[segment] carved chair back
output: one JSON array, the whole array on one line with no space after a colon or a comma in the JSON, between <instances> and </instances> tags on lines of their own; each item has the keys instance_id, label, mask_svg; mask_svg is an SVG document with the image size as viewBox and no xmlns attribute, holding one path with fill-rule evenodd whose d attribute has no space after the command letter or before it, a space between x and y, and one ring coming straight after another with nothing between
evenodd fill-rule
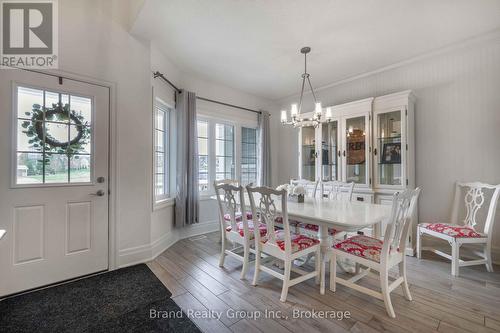
<instances>
[{"instance_id":1,"label":"carved chair back","mask_svg":"<svg viewBox=\"0 0 500 333\"><path fill-rule=\"evenodd\" d=\"M403 251L406 247L406 241L412 217L416 209L418 199L421 189L417 188L418 189L408 189L399 193L395 193L393 197L391 215L389 220L387 226L384 238L384 243L381 255L381 261L387 260L388 256L394 252Z\"/></svg>"},{"instance_id":2,"label":"carved chair back","mask_svg":"<svg viewBox=\"0 0 500 333\"><path fill-rule=\"evenodd\" d=\"M222 232L224 233L227 227L231 226L231 231L238 232L237 223L237 213L242 211L239 207L245 207L244 190L243 186L236 186L230 183L223 183L215 181L214 183L214 187L218 203L221 227ZM248 223L245 212L241 212L241 219L244 231L244 235L248 235ZM225 217L229 216L229 225Z\"/></svg>"},{"instance_id":3,"label":"carved chair back","mask_svg":"<svg viewBox=\"0 0 500 333\"><path fill-rule=\"evenodd\" d=\"M272 188L266 187L255 187L247 186L246 188L248 193L254 224L262 223L266 225L266 244L270 244L278 247L277 244L275 234L275 222L277 218L281 218L283 223L282 226L284 234L285 246L285 252L291 252L291 244L290 229L287 210L287 190L278 191ZM257 244L262 240L258 228L254 228L255 238Z\"/></svg>"},{"instance_id":4,"label":"carved chair back","mask_svg":"<svg viewBox=\"0 0 500 333\"><path fill-rule=\"evenodd\" d=\"M495 218L496 208L500 194L500 185L494 185L478 182L473 182L467 183L457 182L455 188L455 194L451 219L451 223L470 227L476 230L475 228L478 223L477 214L482 207L486 205L488 209L485 221L483 233L490 238ZM463 193L464 195L464 199L463 203L465 208L465 218L461 221L458 220L458 216L460 207L460 199ZM490 190L493 192L488 203L485 197L485 190Z\"/></svg>"},{"instance_id":5,"label":"carved chair back","mask_svg":"<svg viewBox=\"0 0 500 333\"><path fill-rule=\"evenodd\" d=\"M308 197L314 198L315 197L320 193L318 192L319 186L319 180L317 181L313 181L302 179L298 179L300 180L292 180L289 182L293 185L299 185L303 186L306 192L305 196Z\"/></svg>"},{"instance_id":6,"label":"carved chair back","mask_svg":"<svg viewBox=\"0 0 500 333\"><path fill-rule=\"evenodd\" d=\"M352 195L354 186L354 182L349 183L338 181L328 181L324 182L321 182L321 190L320 192L322 197L335 200L339 200L352 201Z\"/></svg>"}]
</instances>

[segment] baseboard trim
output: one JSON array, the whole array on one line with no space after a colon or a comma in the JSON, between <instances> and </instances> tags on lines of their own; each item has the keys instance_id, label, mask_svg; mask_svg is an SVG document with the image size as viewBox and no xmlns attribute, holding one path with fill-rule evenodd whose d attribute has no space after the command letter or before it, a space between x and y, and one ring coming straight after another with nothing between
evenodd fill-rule
<instances>
[{"instance_id":1,"label":"baseboard trim","mask_svg":"<svg viewBox=\"0 0 500 333\"><path fill-rule=\"evenodd\" d=\"M158 239L148 244L130 248L120 250L118 256L118 268L122 268L154 260L160 254L180 240L219 230L219 223L216 219L215 221L208 221L178 229L174 229L163 235Z\"/></svg>"},{"instance_id":2,"label":"baseboard trim","mask_svg":"<svg viewBox=\"0 0 500 333\"><path fill-rule=\"evenodd\" d=\"M155 258L167 249L178 241L178 240L174 233L172 232L168 232L170 233L167 233L151 244L151 258L153 259Z\"/></svg>"},{"instance_id":3,"label":"baseboard trim","mask_svg":"<svg viewBox=\"0 0 500 333\"><path fill-rule=\"evenodd\" d=\"M200 235L203 234L212 232L220 230L219 229L219 222L218 220L214 220L212 221L208 221L201 223L188 226L181 229L178 229L179 233L179 240Z\"/></svg>"}]
</instances>

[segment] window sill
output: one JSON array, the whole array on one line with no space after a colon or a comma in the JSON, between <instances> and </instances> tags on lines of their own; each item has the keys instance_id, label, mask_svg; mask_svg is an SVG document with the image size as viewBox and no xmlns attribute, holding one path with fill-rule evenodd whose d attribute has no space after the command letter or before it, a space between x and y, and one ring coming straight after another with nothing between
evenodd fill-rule
<instances>
[{"instance_id":1,"label":"window sill","mask_svg":"<svg viewBox=\"0 0 500 333\"><path fill-rule=\"evenodd\" d=\"M170 207L173 207L175 204L175 198L168 198L157 201L153 205L153 211L155 211Z\"/></svg>"},{"instance_id":2,"label":"window sill","mask_svg":"<svg viewBox=\"0 0 500 333\"><path fill-rule=\"evenodd\" d=\"M210 198L216 194L204 193L200 193L199 198L200 201L205 201L212 200L212 198Z\"/></svg>"}]
</instances>

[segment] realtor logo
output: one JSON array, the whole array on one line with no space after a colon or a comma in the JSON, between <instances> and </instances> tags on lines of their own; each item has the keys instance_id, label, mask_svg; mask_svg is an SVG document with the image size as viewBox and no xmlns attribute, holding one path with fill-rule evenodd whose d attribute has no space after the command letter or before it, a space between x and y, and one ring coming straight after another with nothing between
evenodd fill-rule
<instances>
[{"instance_id":1,"label":"realtor logo","mask_svg":"<svg viewBox=\"0 0 500 333\"><path fill-rule=\"evenodd\" d=\"M1 30L1 60L0 67L5 68L11 67L32 68L57 68L57 1L25 1L5 0L1 2L1 15L2 19Z\"/></svg>"}]
</instances>

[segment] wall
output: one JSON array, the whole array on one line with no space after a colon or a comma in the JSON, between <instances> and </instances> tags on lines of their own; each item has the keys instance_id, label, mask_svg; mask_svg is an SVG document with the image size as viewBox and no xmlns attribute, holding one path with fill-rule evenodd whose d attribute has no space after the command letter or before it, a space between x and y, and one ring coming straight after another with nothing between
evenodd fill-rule
<instances>
[{"instance_id":1,"label":"wall","mask_svg":"<svg viewBox=\"0 0 500 333\"><path fill-rule=\"evenodd\" d=\"M413 90L416 96L416 183L423 188L419 204L419 221L447 221L451 207L453 184L456 180L479 180L495 184L500 184L500 93L500 36L495 34L486 38L472 41L431 57L424 57L417 61L360 78L346 81L318 91L318 98L325 105L339 104L372 96L377 96L409 89ZM280 147L279 152L279 183L285 182L291 177L297 177L298 171L297 163L289 163L297 160L297 130L280 127L279 134ZM500 206L493 234L496 260L500 261ZM281 100L279 104L288 109L291 102L298 98L294 97Z\"/></svg>"},{"instance_id":2,"label":"wall","mask_svg":"<svg viewBox=\"0 0 500 333\"><path fill-rule=\"evenodd\" d=\"M62 71L83 75L96 79L116 83L115 99L111 102L115 105L117 120L116 139L117 143L116 160L117 193L112 193L110 198L116 200L117 236L116 234L117 248L122 255L127 254L127 250L138 248L150 242L150 212L151 202L150 165L151 155L149 149L144 149L151 146L151 101L149 44L140 41L129 35L125 29L127 20L126 2L114 1L80 0L59 1L59 64ZM149 161L143 164L136 161Z\"/></svg>"},{"instance_id":3,"label":"wall","mask_svg":"<svg viewBox=\"0 0 500 333\"><path fill-rule=\"evenodd\" d=\"M202 78L182 72L168 60L168 56L162 53L159 47L152 42L151 49L151 70L161 72L178 87L195 92L199 96L245 107L257 110L261 109L274 111L276 106L272 102ZM154 210L151 215L151 240L158 250L181 238L188 237L219 229L218 210L216 202L207 197L200 199L200 223L180 229L173 228L174 208L172 204L162 208ZM198 112L208 116L219 117L223 119L234 119L239 121L243 120L250 123L256 122L256 114L204 101L197 101ZM174 90L161 80L152 80L153 89L160 98L173 106L174 104L173 98ZM152 253L155 254L155 248ZM172 152L172 156L176 155Z\"/></svg>"},{"instance_id":4,"label":"wall","mask_svg":"<svg viewBox=\"0 0 500 333\"><path fill-rule=\"evenodd\" d=\"M203 224L181 230L173 229L173 204L153 211L152 188L152 97L154 88L168 96L168 88L157 80L152 79L151 70L158 70L164 73L178 86L194 91L208 98L218 99L252 108L267 109L271 103L245 93L185 74L178 70L159 49L149 42L133 36L128 32L134 15L141 9L136 6L130 6L130 1L64 0L59 2L59 59L60 71L114 84L114 98L112 102L116 112L116 135L117 149L115 157L117 190L110 198L116 200L116 249L118 253L117 266L124 266L149 259L180 238L215 229L216 224ZM213 216L207 215L206 222L213 222Z\"/></svg>"}]
</instances>

